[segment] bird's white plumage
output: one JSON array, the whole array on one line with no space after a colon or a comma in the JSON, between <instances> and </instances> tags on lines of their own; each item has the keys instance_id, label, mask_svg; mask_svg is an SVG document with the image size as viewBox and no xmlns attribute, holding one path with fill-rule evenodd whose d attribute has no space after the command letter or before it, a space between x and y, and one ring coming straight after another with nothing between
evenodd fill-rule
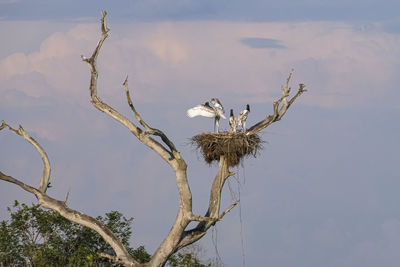
<instances>
[{"instance_id":1,"label":"bird's white plumage","mask_svg":"<svg viewBox=\"0 0 400 267\"><path fill-rule=\"evenodd\" d=\"M237 129L237 122L235 117L233 113L233 111L231 108L230 113L229 124L231 129L231 133L232 132L236 133Z\"/></svg>"},{"instance_id":2,"label":"bird's white plumage","mask_svg":"<svg viewBox=\"0 0 400 267\"><path fill-rule=\"evenodd\" d=\"M250 111L250 107L249 104L247 104L246 109L240 112L238 119L238 126L242 126L244 132L245 130L246 132L246 122L248 115Z\"/></svg>"},{"instance_id":3,"label":"bird's white plumage","mask_svg":"<svg viewBox=\"0 0 400 267\"><path fill-rule=\"evenodd\" d=\"M187 111L187 116L191 118L194 117L198 116L211 117L209 118L215 117L215 111L212 107L205 105L198 105L188 110Z\"/></svg>"},{"instance_id":4,"label":"bird's white plumage","mask_svg":"<svg viewBox=\"0 0 400 267\"><path fill-rule=\"evenodd\" d=\"M240 112L238 119L238 125L241 126L246 120L248 116L248 111L246 110L244 110Z\"/></svg>"},{"instance_id":5,"label":"bird's white plumage","mask_svg":"<svg viewBox=\"0 0 400 267\"><path fill-rule=\"evenodd\" d=\"M212 98L210 102L213 106L217 115L222 118L225 119L227 118L224 115L225 112L223 107L220 101L216 98Z\"/></svg>"},{"instance_id":6,"label":"bird's white plumage","mask_svg":"<svg viewBox=\"0 0 400 267\"><path fill-rule=\"evenodd\" d=\"M226 118L224 115L224 110L220 102L217 98L214 98L210 101L213 106L210 106L209 102L207 102L203 105L198 105L188 110L187 111L187 116L191 118L194 117L199 116L208 117L212 118L213 116L215 119L215 128L216 132L219 132L219 121L221 117L225 119Z\"/></svg>"}]
</instances>

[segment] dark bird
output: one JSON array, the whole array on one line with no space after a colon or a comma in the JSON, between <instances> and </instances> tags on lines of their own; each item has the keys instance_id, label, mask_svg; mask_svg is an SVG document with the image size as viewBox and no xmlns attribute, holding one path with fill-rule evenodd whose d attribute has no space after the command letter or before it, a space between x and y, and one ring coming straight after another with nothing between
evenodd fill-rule
<instances>
[{"instance_id":1,"label":"dark bird","mask_svg":"<svg viewBox=\"0 0 400 267\"><path fill-rule=\"evenodd\" d=\"M211 101L212 105L214 106L210 106L209 102L204 103L206 104L201 104L194 107L188 110L187 111L187 116L191 118L194 117L198 116L202 116L211 118L215 118L215 123L214 127L216 127L216 131L219 132L219 121L220 117L225 118L223 111L222 105L220 104L218 100L217 100L219 104L222 109L222 115L220 109L213 104L214 102L215 104L214 97Z\"/></svg>"},{"instance_id":2,"label":"dark bird","mask_svg":"<svg viewBox=\"0 0 400 267\"><path fill-rule=\"evenodd\" d=\"M248 103L246 106L246 109L240 112L238 119L238 126L242 126L243 132L247 131L246 130L246 122L248 115L250 111L250 107Z\"/></svg>"},{"instance_id":3,"label":"dark bird","mask_svg":"<svg viewBox=\"0 0 400 267\"><path fill-rule=\"evenodd\" d=\"M232 132L236 133L237 131L237 122L235 117L233 113L233 108L232 110L231 108L230 113L229 123L231 131Z\"/></svg>"}]
</instances>

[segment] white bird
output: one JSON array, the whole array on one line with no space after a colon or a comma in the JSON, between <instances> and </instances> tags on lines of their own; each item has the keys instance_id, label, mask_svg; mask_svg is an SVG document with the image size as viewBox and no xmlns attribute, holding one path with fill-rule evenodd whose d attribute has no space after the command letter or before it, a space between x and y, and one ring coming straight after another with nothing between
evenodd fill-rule
<instances>
[{"instance_id":1,"label":"white bird","mask_svg":"<svg viewBox=\"0 0 400 267\"><path fill-rule=\"evenodd\" d=\"M191 118L194 117L198 116L211 117L215 117L215 111L209 104L209 102L204 103L206 104L201 104L194 107L188 110L187 111L187 116Z\"/></svg>"},{"instance_id":2,"label":"white bird","mask_svg":"<svg viewBox=\"0 0 400 267\"><path fill-rule=\"evenodd\" d=\"M235 117L233 113L233 109L231 109L230 112L229 124L231 129L231 133L232 132L236 133L237 131L237 122Z\"/></svg>"},{"instance_id":3,"label":"white bird","mask_svg":"<svg viewBox=\"0 0 400 267\"><path fill-rule=\"evenodd\" d=\"M210 102L214 107L214 109L215 107L217 111L218 110L220 116L225 118L224 115L225 112L223 107L221 103L218 98L212 98Z\"/></svg>"},{"instance_id":4,"label":"white bird","mask_svg":"<svg viewBox=\"0 0 400 267\"><path fill-rule=\"evenodd\" d=\"M223 113L221 117L219 110L218 112L217 108L210 106L209 102L204 103L206 104L201 104L194 107L188 110L187 111L187 116L191 118L193 117L200 116L212 118L215 118L215 125L217 129L217 133L219 130L219 121L220 117L226 118L223 115Z\"/></svg>"},{"instance_id":5,"label":"white bird","mask_svg":"<svg viewBox=\"0 0 400 267\"><path fill-rule=\"evenodd\" d=\"M250 113L250 107L248 103L246 106L246 109L240 112L238 119L238 126L242 126L243 130L244 133L246 130L246 122L248 115L249 111Z\"/></svg>"},{"instance_id":6,"label":"white bird","mask_svg":"<svg viewBox=\"0 0 400 267\"><path fill-rule=\"evenodd\" d=\"M220 118L226 119L226 117L224 115L225 112L223 107L220 101L216 98L212 98L210 102L212 104L216 114L215 119L216 132L218 133L219 131L219 122Z\"/></svg>"}]
</instances>

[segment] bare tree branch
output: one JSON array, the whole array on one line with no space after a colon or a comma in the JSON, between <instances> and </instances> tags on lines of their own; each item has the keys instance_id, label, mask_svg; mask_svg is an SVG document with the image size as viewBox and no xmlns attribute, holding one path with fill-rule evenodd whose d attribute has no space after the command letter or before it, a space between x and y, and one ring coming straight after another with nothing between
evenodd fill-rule
<instances>
[{"instance_id":1,"label":"bare tree branch","mask_svg":"<svg viewBox=\"0 0 400 267\"><path fill-rule=\"evenodd\" d=\"M173 152L177 152L177 150L175 146L161 130L150 127L145 121L143 121L140 115L136 110L132 102L128 86L128 76L124 81L123 85L126 93L128 104L133 112L134 112L136 118L142 126L146 129L146 133L154 135L159 136L166 145L170 148L171 156L172 158L173 156Z\"/></svg>"},{"instance_id":2,"label":"bare tree branch","mask_svg":"<svg viewBox=\"0 0 400 267\"><path fill-rule=\"evenodd\" d=\"M219 217L219 220L222 220L222 218L236 206L240 201L237 201L235 202L228 207Z\"/></svg>"},{"instance_id":3,"label":"bare tree branch","mask_svg":"<svg viewBox=\"0 0 400 267\"><path fill-rule=\"evenodd\" d=\"M257 123L248 129L245 135L250 135L255 134L267 127L271 124L279 120L283 117L287 110L296 99L303 93L307 91L304 84L299 84L299 88L297 93L289 101L288 99L291 88L289 87L289 83L293 73L293 69L286 80L286 84L282 86L282 97L273 103L273 115L267 115L265 119Z\"/></svg>"},{"instance_id":4,"label":"bare tree branch","mask_svg":"<svg viewBox=\"0 0 400 267\"><path fill-rule=\"evenodd\" d=\"M123 115L108 105L99 98L97 92L97 80L98 74L96 62L101 47L108 35L109 30L106 25L106 13L103 13L101 31L102 29L102 35L90 59L82 56L82 60L88 63L91 71L90 92L92 104L98 109L115 119L127 128L144 144L152 149L174 169L176 176L176 181L180 198L180 204L176 220L167 236L156 251L148 264L150 266L160 266L164 264L170 255L176 251L176 247L180 239L182 233L190 222L190 215L192 212L192 195L188 184L186 172L187 165L173 144L161 131L149 127L142 119L133 107L133 109L136 117L141 124L148 132L143 131ZM170 149L170 151L148 135L152 134L160 136ZM125 81L124 86L127 93L128 104L132 107L127 82Z\"/></svg>"},{"instance_id":5,"label":"bare tree branch","mask_svg":"<svg viewBox=\"0 0 400 267\"><path fill-rule=\"evenodd\" d=\"M214 218L211 220L201 220L198 225L194 228L186 231L182 233L182 236L178 246L178 249L182 248L195 242L204 236L210 227L212 226L234 207L238 203L235 203L232 205L220 215L219 214L220 207L221 203L221 199L222 189L226 181L230 176L234 175L234 172L230 172L227 160L225 156L220 156L219 168L217 174L214 180L212 185L210 194L209 207L204 217L209 218Z\"/></svg>"},{"instance_id":6,"label":"bare tree branch","mask_svg":"<svg viewBox=\"0 0 400 267\"><path fill-rule=\"evenodd\" d=\"M106 12L104 12L101 21L101 27L102 33L99 41L91 57L87 59L85 56L81 56L82 60L88 63L91 70L90 92L92 104L98 109L103 112L110 116L126 127L130 131L144 144L155 151L158 154L175 170L179 168L181 164L187 165L186 164L180 154L176 149L169 151L163 146L158 142L149 136L149 133L145 132L138 127L127 118L123 115L101 100L98 95L97 90L97 80L98 76L97 65L97 58L103 43L108 36L109 30L106 25Z\"/></svg>"},{"instance_id":7,"label":"bare tree branch","mask_svg":"<svg viewBox=\"0 0 400 267\"><path fill-rule=\"evenodd\" d=\"M235 174L234 172L230 172L229 169L228 163L225 157L221 155L218 171L213 183L211 190L208 210L205 216L199 216L193 215L191 211L187 213L188 217L188 221L183 218L179 225L185 225L181 229L180 235L178 240L174 239L174 241L179 241L172 250L175 252L186 246L187 246L197 241L203 237L211 226L215 225L216 222L220 220L234 207L239 203L237 202L233 204L220 215L219 214L220 207L221 203L221 199L222 189L226 180L231 176ZM199 224L193 229L189 230L185 230L187 225L186 222L190 222L193 221L199 221ZM163 247L163 243L159 248L161 249Z\"/></svg>"},{"instance_id":8,"label":"bare tree branch","mask_svg":"<svg viewBox=\"0 0 400 267\"><path fill-rule=\"evenodd\" d=\"M193 221L206 222L210 222L213 224L218 221L222 220L223 217L239 203L239 201L236 201L236 202L232 204L222 213L217 217L215 218L212 217L198 216L192 214L190 217L190 220Z\"/></svg>"},{"instance_id":9,"label":"bare tree branch","mask_svg":"<svg viewBox=\"0 0 400 267\"><path fill-rule=\"evenodd\" d=\"M98 253L99 256L105 258L106 258L115 263L124 265L124 261L120 261L122 260L120 259L116 256L111 255L106 253L100 253L102 252Z\"/></svg>"},{"instance_id":10,"label":"bare tree branch","mask_svg":"<svg viewBox=\"0 0 400 267\"><path fill-rule=\"evenodd\" d=\"M18 130L13 128L9 125L3 121L0 127L0 130L7 128L11 131L22 137L27 141L34 146L41 156L43 163L44 167L43 168L43 172L41 180L40 179L39 190L43 193L45 193L47 189L49 184L50 176L51 169L49 160L47 155L45 151L34 138L33 138L25 131L21 125L19 126Z\"/></svg>"},{"instance_id":11,"label":"bare tree branch","mask_svg":"<svg viewBox=\"0 0 400 267\"><path fill-rule=\"evenodd\" d=\"M191 221L208 222L212 222L214 223L220 219L218 218L214 218L202 216L192 215L189 217Z\"/></svg>"}]
</instances>

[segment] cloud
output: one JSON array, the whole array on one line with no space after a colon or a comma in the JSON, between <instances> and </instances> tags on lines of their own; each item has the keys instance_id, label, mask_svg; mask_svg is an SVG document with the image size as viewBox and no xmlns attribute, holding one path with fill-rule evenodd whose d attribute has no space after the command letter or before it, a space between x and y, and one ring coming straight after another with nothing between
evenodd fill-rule
<instances>
[{"instance_id":1,"label":"cloud","mask_svg":"<svg viewBox=\"0 0 400 267\"><path fill-rule=\"evenodd\" d=\"M79 58L79 52L87 51L85 44L90 41L94 41L94 30L93 25L79 25L65 33L57 32L52 34L41 43L39 51L35 51L30 53L16 53L12 54L0 61L0 83L2 86L1 92L11 89L17 89L25 93L26 95L35 97L65 94L69 96L76 96L81 91L81 87L78 82L83 82L85 77L82 75L87 68Z\"/></svg>"},{"instance_id":2,"label":"cloud","mask_svg":"<svg viewBox=\"0 0 400 267\"><path fill-rule=\"evenodd\" d=\"M176 40L168 38L156 38L149 43L149 47L154 54L162 60L174 64L172 65L180 64L184 63L188 58L187 48L183 44Z\"/></svg>"},{"instance_id":3,"label":"cloud","mask_svg":"<svg viewBox=\"0 0 400 267\"><path fill-rule=\"evenodd\" d=\"M389 91L398 70L396 60L400 55L400 38L396 35L378 31L379 27L364 31L347 24L324 22L291 23L170 22L172 23L140 23L125 25L117 24L105 44L98 60L100 74L99 85L106 96L116 99L122 82L128 73L131 78L131 85L135 90L136 101L149 102L167 101L172 103L183 97L193 104L216 95L230 102L269 102L279 96L279 88L284 82L291 68L295 68L293 87L300 83L305 83L311 91L301 102L310 105L329 107L345 107L365 105ZM0 61L0 83L3 93L5 89L15 88L33 97L58 94L75 101L86 101L89 72L87 66L80 61L79 54L90 55L99 37L98 25L90 24L79 24L66 32L56 32L43 41L39 50L28 54L14 53ZM286 48L284 49L258 49L260 48Z\"/></svg>"}]
</instances>

